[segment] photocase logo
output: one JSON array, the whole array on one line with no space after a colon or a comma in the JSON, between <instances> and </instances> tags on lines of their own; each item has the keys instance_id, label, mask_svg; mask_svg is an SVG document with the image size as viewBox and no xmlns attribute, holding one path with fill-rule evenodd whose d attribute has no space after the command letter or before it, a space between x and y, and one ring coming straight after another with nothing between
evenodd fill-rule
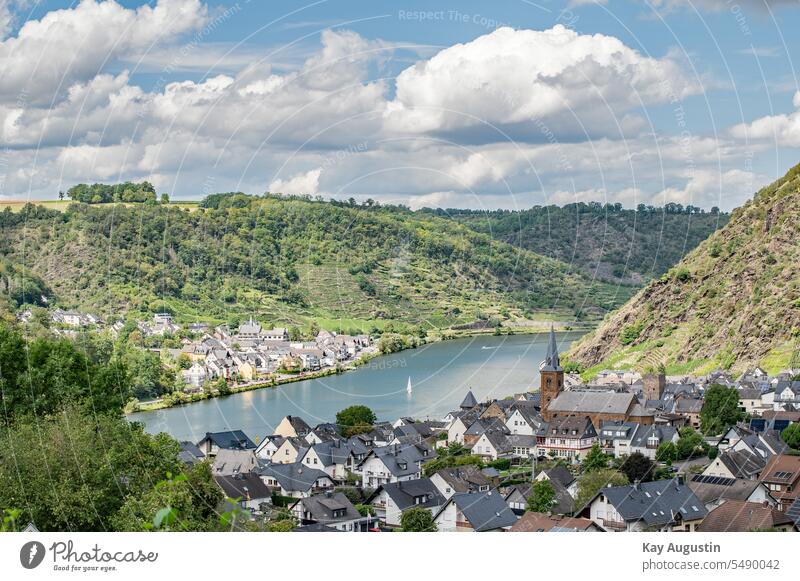
<instances>
[{"instance_id":1,"label":"photocase logo","mask_svg":"<svg viewBox=\"0 0 800 581\"><path fill-rule=\"evenodd\" d=\"M20 561L23 567L27 569L33 569L40 565L45 556L45 547L41 542L35 541L30 541L23 545L20 551Z\"/></svg>"}]
</instances>

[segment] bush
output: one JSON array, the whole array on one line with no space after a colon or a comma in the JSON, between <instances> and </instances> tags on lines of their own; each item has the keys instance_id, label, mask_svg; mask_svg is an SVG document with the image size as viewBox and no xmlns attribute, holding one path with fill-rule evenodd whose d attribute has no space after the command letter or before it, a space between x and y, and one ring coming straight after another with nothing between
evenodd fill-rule
<instances>
[{"instance_id":1,"label":"bush","mask_svg":"<svg viewBox=\"0 0 800 581\"><path fill-rule=\"evenodd\" d=\"M511 466L511 462L510 459L503 458L505 459L498 459L489 463L488 466L496 469L500 471L509 470Z\"/></svg>"}]
</instances>

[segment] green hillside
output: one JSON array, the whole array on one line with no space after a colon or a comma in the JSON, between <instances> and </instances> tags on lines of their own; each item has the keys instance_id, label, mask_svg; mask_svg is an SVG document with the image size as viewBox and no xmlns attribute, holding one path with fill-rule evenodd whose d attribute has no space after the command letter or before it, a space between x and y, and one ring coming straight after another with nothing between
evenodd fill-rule
<instances>
[{"instance_id":1,"label":"green hillside","mask_svg":"<svg viewBox=\"0 0 800 581\"><path fill-rule=\"evenodd\" d=\"M597 319L632 295L631 287L593 281L562 263L513 246L450 220L397 207L325 202L274 196L255 197L242 194L213 195L191 211L169 204L71 204L62 212L35 206L0 213L0 254L7 263L38 280L51 297L50 304L113 316L127 312L142 314L168 309L181 321L235 322L253 314L277 324L308 325L312 320L332 328L361 329L417 326L438 328L490 319L554 318L564 320ZM12 309L31 299L17 296L11 303Z\"/></svg>"},{"instance_id":2,"label":"green hillside","mask_svg":"<svg viewBox=\"0 0 800 581\"><path fill-rule=\"evenodd\" d=\"M758 363L773 372L791 365L797 367L797 340L800 333L800 246L797 239L800 226L800 168L799 164L780 179L759 191L752 200L732 213L730 221L668 272L635 295L625 306L609 316L597 330L583 339L569 354L569 358L585 367L632 366L643 369L664 364L671 372L705 371L718 366L740 370Z\"/></svg>"},{"instance_id":3,"label":"green hillside","mask_svg":"<svg viewBox=\"0 0 800 581\"><path fill-rule=\"evenodd\" d=\"M566 263L590 277L640 286L664 273L717 229L726 224L730 216L715 209L705 213L700 208L671 203L662 208L640 205L637 210L623 209L620 204L602 204L593 202L569 204L564 206L538 206L522 211L427 210L433 214L449 218L476 230L513 245Z\"/></svg>"}]
</instances>

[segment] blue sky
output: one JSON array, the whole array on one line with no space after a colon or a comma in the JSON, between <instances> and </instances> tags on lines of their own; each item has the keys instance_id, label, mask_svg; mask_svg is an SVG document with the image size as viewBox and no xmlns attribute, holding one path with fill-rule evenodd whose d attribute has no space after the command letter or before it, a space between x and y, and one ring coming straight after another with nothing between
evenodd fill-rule
<instances>
[{"instance_id":1,"label":"blue sky","mask_svg":"<svg viewBox=\"0 0 800 581\"><path fill-rule=\"evenodd\" d=\"M148 179L175 198L198 198L213 191L278 192L376 199L418 206L509 208L592 200L660 205L669 201L728 209L740 205L756 190L800 161L800 87L793 57L800 54L800 3L790 1L664 0L648 3L623 1L373 2L201 2L197 0L161 0L157 2L43 2L0 0L0 121L2 149L0 195L6 199L50 198L77 182Z\"/></svg>"}]
</instances>

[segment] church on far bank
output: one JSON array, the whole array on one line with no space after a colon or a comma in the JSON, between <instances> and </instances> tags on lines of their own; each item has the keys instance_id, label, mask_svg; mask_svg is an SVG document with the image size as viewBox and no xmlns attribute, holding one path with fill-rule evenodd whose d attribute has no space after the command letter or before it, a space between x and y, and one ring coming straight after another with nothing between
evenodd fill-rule
<instances>
[{"instance_id":1,"label":"church on far bank","mask_svg":"<svg viewBox=\"0 0 800 581\"><path fill-rule=\"evenodd\" d=\"M568 417L588 417L594 426L599 428L603 421L622 421L650 425L655 422L655 412L644 407L634 392L620 392L604 389L583 388L564 391L564 371L561 367L555 334L551 326L546 357L540 366L541 413L544 420L550 422ZM659 399L664 392L665 380L664 375L648 375L644 378L644 391L650 399Z\"/></svg>"}]
</instances>

